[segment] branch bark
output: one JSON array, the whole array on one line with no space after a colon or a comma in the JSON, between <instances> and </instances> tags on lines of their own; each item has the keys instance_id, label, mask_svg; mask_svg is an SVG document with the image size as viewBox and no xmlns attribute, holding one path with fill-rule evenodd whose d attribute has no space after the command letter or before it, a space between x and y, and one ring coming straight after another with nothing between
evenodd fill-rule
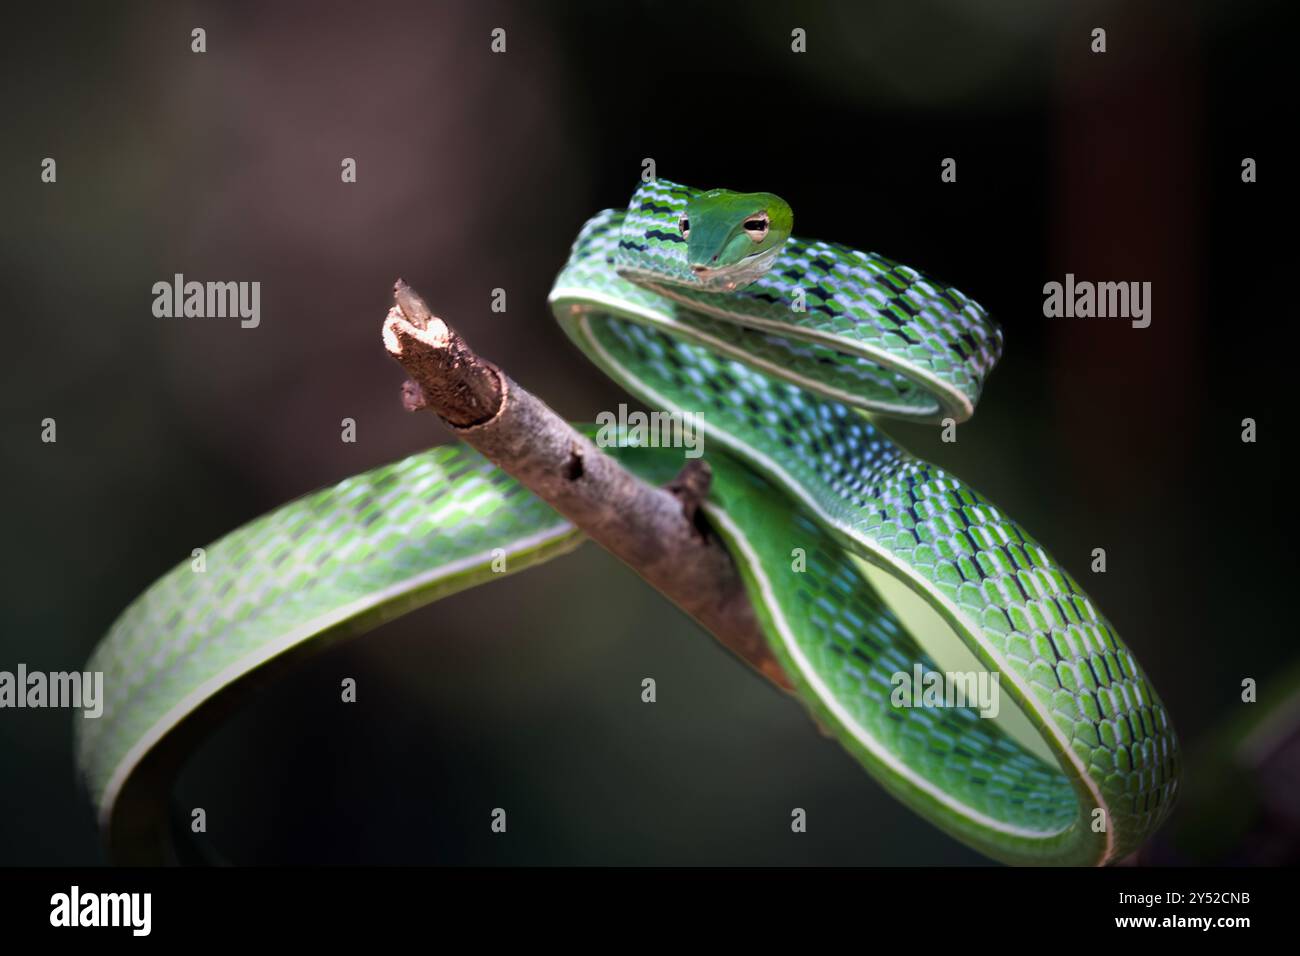
<instances>
[{"instance_id":1,"label":"branch bark","mask_svg":"<svg viewBox=\"0 0 1300 956\"><path fill-rule=\"evenodd\" d=\"M698 506L707 494L710 473L703 459L690 460L668 488L655 488L633 475L497 367L476 354L447 323L433 315L413 290L399 279L394 290L395 303L382 326L385 347L411 377L402 389L407 409L435 411L456 434L544 500L710 631L719 641L781 689L791 690L790 682L768 647L737 568L720 541L699 518Z\"/></svg>"}]
</instances>

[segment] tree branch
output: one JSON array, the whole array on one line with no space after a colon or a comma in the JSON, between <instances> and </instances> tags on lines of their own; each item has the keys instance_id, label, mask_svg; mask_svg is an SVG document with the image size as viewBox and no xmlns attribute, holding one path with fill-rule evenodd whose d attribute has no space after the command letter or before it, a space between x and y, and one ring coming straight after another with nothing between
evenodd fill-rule
<instances>
[{"instance_id":1,"label":"tree branch","mask_svg":"<svg viewBox=\"0 0 1300 956\"><path fill-rule=\"evenodd\" d=\"M727 551L701 520L697 508L706 495L711 473L703 460L691 460L667 489L653 487L634 476L534 396L476 353L442 320L432 315L421 298L400 279L394 289L395 302L383 325L384 346L412 378L403 387L404 403L409 410L432 409L456 434L560 512L586 534L625 563L718 638L720 642L783 690L792 686L766 643L740 575Z\"/></svg>"}]
</instances>

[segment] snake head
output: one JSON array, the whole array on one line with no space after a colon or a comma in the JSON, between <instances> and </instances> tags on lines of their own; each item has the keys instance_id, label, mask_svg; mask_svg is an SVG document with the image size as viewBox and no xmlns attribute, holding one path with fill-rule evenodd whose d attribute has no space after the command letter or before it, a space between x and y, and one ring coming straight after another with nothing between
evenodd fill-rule
<instances>
[{"instance_id":1,"label":"snake head","mask_svg":"<svg viewBox=\"0 0 1300 956\"><path fill-rule=\"evenodd\" d=\"M794 215L789 204L771 193L739 193L722 189L713 189L699 194L689 202L677 225L687 244L688 264L696 279L707 288L732 291L755 280L766 271L791 233Z\"/></svg>"}]
</instances>

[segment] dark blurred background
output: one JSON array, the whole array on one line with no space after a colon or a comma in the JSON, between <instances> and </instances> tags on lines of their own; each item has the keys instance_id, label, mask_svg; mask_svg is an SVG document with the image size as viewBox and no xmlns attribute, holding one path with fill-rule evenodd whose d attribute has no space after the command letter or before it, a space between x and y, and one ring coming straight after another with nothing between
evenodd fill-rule
<instances>
[{"instance_id":1,"label":"dark blurred background","mask_svg":"<svg viewBox=\"0 0 1300 956\"><path fill-rule=\"evenodd\" d=\"M647 156L673 181L780 193L796 210L796 232L878 251L951 282L986 306L1005 327L1006 355L955 445L925 426L890 428L914 452L954 471L1008 510L1079 577L1148 670L1191 753L1241 711L1240 680L1267 681L1296 655L1282 462L1296 334L1282 259L1294 252L1281 133L1294 122L1292 35L1279 27L1280 3L910 3L40 4L6 13L0 282L4 299L0 463L5 519L0 558L0 669L78 669L121 608L192 549L304 492L449 438L428 418L406 415L378 333L394 278L405 277L480 350L570 418L588 420L626 398L571 347L550 318L544 298L582 221L600 208L625 204ZM232 861L735 864L973 863L982 860L890 799L790 701L745 669L611 557L591 546L545 567L444 601L318 656L248 705L198 752L179 784L183 804L207 808L211 844ZM73 765L69 711L0 711L0 864L87 863L104 859ZM262 282L262 324L154 318L151 285L174 274ZM1153 282L1153 323L1043 318L1042 284L1070 272L1082 279ZM509 809L509 839L489 834L488 811ZM338 704L339 680L358 679L359 704ZM790 834L793 806L809 810L808 834ZM1108 574L1088 573L1092 548L1107 549ZM1242 417L1259 421L1259 443L1240 442ZM1105 27L1109 52L1090 54L1090 30ZM658 680L659 703L639 702L644 676ZM40 442L42 418L57 418L58 444ZM1245 156L1258 159L1260 183L1241 183ZM57 158L58 184L39 182L45 156ZM358 421L358 443L339 441L341 418ZM358 183L340 183L342 158L357 159ZM958 182L940 183L942 158L957 158ZM489 52L492 28L507 29L507 53ZM792 28L807 30L807 54L790 52ZM489 311L494 287L508 290L508 312ZM207 30L207 53L190 52L192 28Z\"/></svg>"}]
</instances>

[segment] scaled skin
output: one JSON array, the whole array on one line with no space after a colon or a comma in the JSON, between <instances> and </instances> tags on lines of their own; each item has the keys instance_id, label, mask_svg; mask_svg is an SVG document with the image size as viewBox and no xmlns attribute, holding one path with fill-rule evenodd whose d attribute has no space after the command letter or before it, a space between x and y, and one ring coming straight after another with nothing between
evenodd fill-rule
<instances>
[{"instance_id":1,"label":"scaled skin","mask_svg":"<svg viewBox=\"0 0 1300 956\"><path fill-rule=\"evenodd\" d=\"M730 291L752 282L767 269L791 233L794 215L788 203L771 193L738 193L720 188L701 193L688 204L686 212L679 222L679 228L687 241L688 264L702 285Z\"/></svg>"}]
</instances>

